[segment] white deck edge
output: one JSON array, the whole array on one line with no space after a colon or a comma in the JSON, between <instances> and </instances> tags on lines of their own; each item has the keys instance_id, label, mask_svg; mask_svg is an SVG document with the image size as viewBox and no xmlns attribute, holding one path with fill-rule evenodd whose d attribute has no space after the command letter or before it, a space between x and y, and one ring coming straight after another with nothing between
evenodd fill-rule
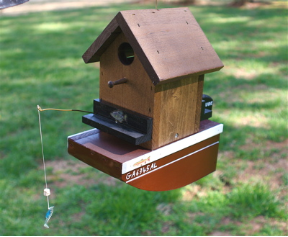
<instances>
[{"instance_id":1,"label":"white deck edge","mask_svg":"<svg viewBox=\"0 0 288 237\"><path fill-rule=\"evenodd\" d=\"M167 145L158 149L145 154L128 161L124 162L122 166L122 174L124 174L142 166L142 164L136 165L135 167L135 163L147 160L150 156L149 162L144 163L148 164L156 161L162 158L177 152L198 143L217 135L223 132L223 124L219 124L213 127L197 133L185 138Z\"/></svg>"}]
</instances>

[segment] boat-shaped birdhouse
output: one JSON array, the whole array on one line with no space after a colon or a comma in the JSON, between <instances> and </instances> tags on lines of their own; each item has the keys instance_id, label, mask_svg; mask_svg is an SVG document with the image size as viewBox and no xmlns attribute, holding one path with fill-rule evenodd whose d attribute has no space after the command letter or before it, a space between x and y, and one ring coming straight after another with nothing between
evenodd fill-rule
<instances>
[{"instance_id":1,"label":"boat-shaped birdhouse","mask_svg":"<svg viewBox=\"0 0 288 237\"><path fill-rule=\"evenodd\" d=\"M220 70L223 66L221 61L188 8L173 8L156 10L132 10L119 12L83 55L84 63L100 62L100 88L99 97L93 101L93 113L82 116L82 122L94 128L68 137L68 152L80 160L128 184L141 189L155 191L162 191L180 188L201 178L214 171L216 167L220 134L223 130L223 125L209 120L212 115L213 99L209 96L203 94L204 74Z\"/></svg>"}]
</instances>

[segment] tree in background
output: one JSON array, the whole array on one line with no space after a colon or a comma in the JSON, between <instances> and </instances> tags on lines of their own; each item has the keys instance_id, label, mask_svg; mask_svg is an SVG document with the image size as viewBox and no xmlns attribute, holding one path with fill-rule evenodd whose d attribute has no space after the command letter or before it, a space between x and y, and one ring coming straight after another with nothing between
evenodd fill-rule
<instances>
[{"instance_id":1,"label":"tree in background","mask_svg":"<svg viewBox=\"0 0 288 237\"><path fill-rule=\"evenodd\" d=\"M195 5L197 2L197 0L180 0L180 2L182 2L184 4L190 5L188 4L192 5Z\"/></svg>"},{"instance_id":2,"label":"tree in background","mask_svg":"<svg viewBox=\"0 0 288 237\"><path fill-rule=\"evenodd\" d=\"M254 3L262 5L263 4L270 4L274 1L272 0L233 0L233 3L232 1L231 6L240 7L246 5L248 3Z\"/></svg>"},{"instance_id":3,"label":"tree in background","mask_svg":"<svg viewBox=\"0 0 288 237\"><path fill-rule=\"evenodd\" d=\"M253 0L234 0L232 4L230 5L237 6L244 6L245 5L249 2L253 2Z\"/></svg>"},{"instance_id":4,"label":"tree in background","mask_svg":"<svg viewBox=\"0 0 288 237\"><path fill-rule=\"evenodd\" d=\"M227 4L231 6L238 7L240 7L245 5L248 3L254 3L254 2L266 4L270 3L274 0L256 0L258 1L252 0L217 0L213 0L214 3L219 2L219 4ZM206 2L208 3L213 1L210 0L160 0L158 1L168 2L172 2L185 5L196 5L200 3ZM152 0L150 1L154 1L156 0Z\"/></svg>"}]
</instances>

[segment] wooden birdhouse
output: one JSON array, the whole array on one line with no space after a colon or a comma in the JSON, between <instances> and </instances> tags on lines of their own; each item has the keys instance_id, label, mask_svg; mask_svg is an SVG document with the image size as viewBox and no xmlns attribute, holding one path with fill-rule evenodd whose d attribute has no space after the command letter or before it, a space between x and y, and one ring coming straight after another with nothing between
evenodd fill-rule
<instances>
[{"instance_id":1,"label":"wooden birdhouse","mask_svg":"<svg viewBox=\"0 0 288 237\"><path fill-rule=\"evenodd\" d=\"M71 154L85 162L111 175L136 187L148 190L167 190L180 187L196 180L215 170L218 150L219 136L224 126L205 119L211 116L213 100L203 96L204 74L220 70L224 66L188 8L172 8L156 10L132 10L119 12L83 55L85 63L100 62L100 86L99 99L94 99L93 114L83 115L83 122L97 128L68 138L69 145L68 149ZM170 180L166 176L173 175L170 170L175 166L178 171L174 175L183 176L183 179ZM155 175L162 178L160 183L155 185ZM199 158L194 158L189 161L193 154L200 154ZM145 180L140 178L145 176Z\"/></svg>"}]
</instances>

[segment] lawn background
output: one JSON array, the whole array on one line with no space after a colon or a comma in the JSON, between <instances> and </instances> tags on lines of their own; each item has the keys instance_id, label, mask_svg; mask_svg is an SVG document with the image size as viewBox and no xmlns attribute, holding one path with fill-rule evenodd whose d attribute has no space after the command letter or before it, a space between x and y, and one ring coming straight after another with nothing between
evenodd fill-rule
<instances>
[{"instance_id":1,"label":"lawn background","mask_svg":"<svg viewBox=\"0 0 288 237\"><path fill-rule=\"evenodd\" d=\"M45 155L47 162L48 184L52 191L51 204L55 206L55 212L49 223L50 229L43 228L44 216L47 209L46 199L43 195L44 181L36 104L45 107L92 110L92 100L98 97L99 65L95 64L84 65L81 56L119 10L154 8L154 4L125 4L61 11L32 13L14 16L0 15L0 204L0 235L275 235L287 235L287 186L288 182L287 163L287 2L278 3L254 8L233 8L225 6L188 6L226 67L219 72L206 75L204 93L212 96L215 101L212 120L224 124L224 131L221 137L217 171L193 184L177 190L166 192L146 192L126 185L84 164L67 154L67 136L91 128L81 123L81 113L47 111L41 112ZM161 2L158 7L176 7Z\"/></svg>"}]
</instances>

